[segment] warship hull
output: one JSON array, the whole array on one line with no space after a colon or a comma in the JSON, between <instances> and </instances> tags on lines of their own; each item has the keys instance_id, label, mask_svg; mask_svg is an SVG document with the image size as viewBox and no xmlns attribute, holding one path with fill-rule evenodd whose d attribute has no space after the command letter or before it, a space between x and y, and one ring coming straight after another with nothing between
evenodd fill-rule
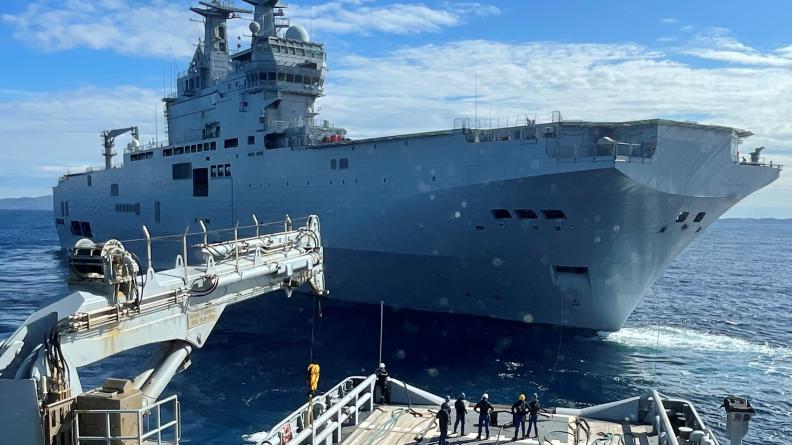
<instances>
[{"instance_id":1,"label":"warship hull","mask_svg":"<svg viewBox=\"0 0 792 445\"><path fill-rule=\"evenodd\" d=\"M128 162L124 167L63 177L54 193L58 232L64 248L86 234L75 234L72 221L89 222L93 238L140 239L144 223L154 236L199 232L199 219L210 229L249 224L254 213L260 221L282 220L285 214L317 213L324 222L328 283L332 298L421 310L486 316L502 319L607 331L618 330L666 266L711 223L745 196L777 179L779 169L741 163L736 156L737 137L731 129L662 121L624 124L554 123L557 138L524 139L525 127L507 130L508 138L467 129L333 144L306 149L263 150L256 148L191 153L163 160L161 148L150 159ZM573 144L584 133L604 128L626 140L631 133L635 148L652 142L651 152L633 150L626 154ZM194 168L230 164L229 176L209 178L207 196L195 196L195 180L175 180L172 166L177 160ZM142 252L143 242L124 243ZM173 252L159 248L168 259Z\"/></svg>"}]
</instances>

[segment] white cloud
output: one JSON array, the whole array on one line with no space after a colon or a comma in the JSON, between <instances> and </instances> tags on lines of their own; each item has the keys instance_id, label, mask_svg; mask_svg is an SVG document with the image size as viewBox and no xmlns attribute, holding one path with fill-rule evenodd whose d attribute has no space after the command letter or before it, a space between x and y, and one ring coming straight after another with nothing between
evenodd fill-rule
<instances>
[{"instance_id":1,"label":"white cloud","mask_svg":"<svg viewBox=\"0 0 792 445\"><path fill-rule=\"evenodd\" d=\"M780 67L792 67L792 52L789 47L783 47L769 53L760 51L744 44L730 34L730 30L723 28L711 28L704 32L699 34L681 50L682 53L705 59L743 65L762 65Z\"/></svg>"},{"instance_id":2,"label":"white cloud","mask_svg":"<svg viewBox=\"0 0 792 445\"><path fill-rule=\"evenodd\" d=\"M660 20L660 23L668 25L671 25L679 23L679 20L675 18L664 18Z\"/></svg>"},{"instance_id":3,"label":"white cloud","mask_svg":"<svg viewBox=\"0 0 792 445\"><path fill-rule=\"evenodd\" d=\"M148 0L139 4L130 4L125 0L105 0L98 2L79 0L60 2L38 0L28 4L24 11L3 14L0 18L13 29L13 37L43 51L60 51L82 48L114 51L122 54L177 59L189 58L194 50L194 45L202 34L202 25L189 19L198 17L187 9L183 2L169 2L165 0ZM438 7L432 7L419 3L396 3L373 7L363 0L336 0L309 6L290 4L289 17L296 23L301 23L320 33L359 34L379 33L400 34L414 34L437 31L465 23L468 17L480 17L500 14L500 8L476 2L445 3ZM248 33L246 20L232 20L229 24L229 36L233 39Z\"/></svg>"}]
</instances>

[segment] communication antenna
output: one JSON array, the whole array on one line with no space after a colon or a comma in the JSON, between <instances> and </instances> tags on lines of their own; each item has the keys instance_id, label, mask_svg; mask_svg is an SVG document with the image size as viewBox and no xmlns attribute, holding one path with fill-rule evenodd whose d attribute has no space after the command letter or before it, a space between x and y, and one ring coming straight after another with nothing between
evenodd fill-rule
<instances>
[{"instance_id":1,"label":"communication antenna","mask_svg":"<svg viewBox=\"0 0 792 445\"><path fill-rule=\"evenodd\" d=\"M159 145L158 144L158 115L157 104L156 100L154 104L155 130L155 146Z\"/></svg>"},{"instance_id":2,"label":"communication antenna","mask_svg":"<svg viewBox=\"0 0 792 445\"><path fill-rule=\"evenodd\" d=\"M476 71L475 78L475 103L474 120L474 124L475 128L478 128L478 75L478 71Z\"/></svg>"}]
</instances>

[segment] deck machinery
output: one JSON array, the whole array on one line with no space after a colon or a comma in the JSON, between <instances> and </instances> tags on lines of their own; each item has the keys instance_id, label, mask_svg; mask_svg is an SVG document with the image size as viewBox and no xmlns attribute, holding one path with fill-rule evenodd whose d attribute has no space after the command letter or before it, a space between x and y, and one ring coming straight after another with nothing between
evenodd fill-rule
<instances>
[{"instance_id":1,"label":"deck machinery","mask_svg":"<svg viewBox=\"0 0 792 445\"><path fill-rule=\"evenodd\" d=\"M317 295L325 295L322 248L319 221L316 216L306 217L304 226L298 227L287 217L281 232L263 234L262 227L254 215L254 225L209 233L203 226L203 233L153 239L144 225L144 238L125 243L144 242L148 255L144 264L119 241L113 240L98 244L87 239L79 240L69 254L69 287L74 292L33 313L0 348L0 444L65 445L96 443L108 444L179 443L179 405L175 396L159 400L161 394L176 373L190 365L190 352L203 346L225 308L232 304L283 289L290 296L293 289L307 283ZM108 379L99 389L83 389L78 372L79 368L144 345L159 345L139 374L130 378ZM172 269L156 272L152 266L152 244L156 241L181 243L182 251ZM202 258L201 264L191 265L188 251L199 252ZM232 239L225 241L209 242L224 235ZM190 243L197 236L197 244Z\"/></svg>"}]
</instances>

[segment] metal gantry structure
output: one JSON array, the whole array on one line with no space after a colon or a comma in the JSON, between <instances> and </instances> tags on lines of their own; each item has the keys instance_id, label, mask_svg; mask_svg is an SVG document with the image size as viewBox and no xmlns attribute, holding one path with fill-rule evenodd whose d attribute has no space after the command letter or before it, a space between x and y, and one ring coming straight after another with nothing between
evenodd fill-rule
<instances>
[{"instance_id":1,"label":"metal gantry structure","mask_svg":"<svg viewBox=\"0 0 792 445\"><path fill-rule=\"evenodd\" d=\"M277 232L263 233L263 227L254 216L255 226L210 232L203 224L200 243L189 245L187 232L180 236L183 250L170 270L155 271L152 265L152 245L163 238L152 238L147 228L143 228L147 259L143 262L120 241L110 240L99 244L87 239L79 240L69 254L69 287L74 292L33 313L0 347L0 410L8 415L0 416L1 444L152 443L179 442L179 402L175 397L159 400L160 396L175 374L189 367L191 353L204 345L222 313L230 305L284 289L289 297L293 290L306 283L315 294L326 294L319 217L309 216L299 228L287 217ZM78 369L144 345L159 345L137 375L108 380L100 389L87 390L82 387ZM193 266L188 260L191 252L198 252L202 259ZM222 233L232 234L229 240L209 242ZM242 229L255 233L245 237L239 236Z\"/></svg>"}]
</instances>

